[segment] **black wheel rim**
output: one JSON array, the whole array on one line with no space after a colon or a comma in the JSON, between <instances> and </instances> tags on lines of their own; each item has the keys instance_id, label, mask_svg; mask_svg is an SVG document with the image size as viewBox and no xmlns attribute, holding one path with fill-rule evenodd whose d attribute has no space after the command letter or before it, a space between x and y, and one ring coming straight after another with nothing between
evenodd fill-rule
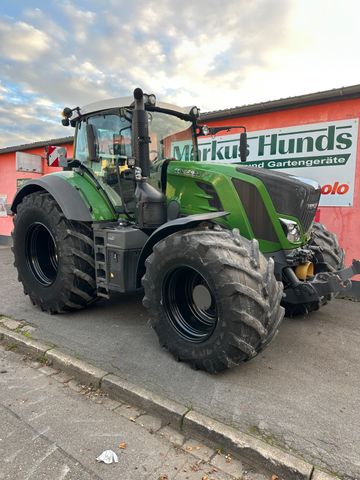
<instances>
[{"instance_id":1,"label":"black wheel rim","mask_svg":"<svg viewBox=\"0 0 360 480\"><path fill-rule=\"evenodd\" d=\"M216 327L218 320L218 316L215 298L205 278L197 271L191 267L187 266L179 266L168 273L163 283L162 299L164 308L168 318L172 326L182 338L190 342L197 343L203 342L210 338Z\"/></svg>"},{"instance_id":2,"label":"black wheel rim","mask_svg":"<svg viewBox=\"0 0 360 480\"><path fill-rule=\"evenodd\" d=\"M27 233L25 245L26 245L26 257L29 268L38 282L45 286L49 286L53 284L56 278L58 270L58 258L56 246L53 236L47 227L44 224L36 222L30 227Z\"/></svg>"}]
</instances>

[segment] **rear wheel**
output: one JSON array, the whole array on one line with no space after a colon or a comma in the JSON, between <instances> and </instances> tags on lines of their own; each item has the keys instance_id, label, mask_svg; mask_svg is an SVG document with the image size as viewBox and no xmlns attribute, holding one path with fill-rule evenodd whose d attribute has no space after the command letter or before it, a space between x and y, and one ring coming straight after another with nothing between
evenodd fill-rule
<instances>
[{"instance_id":1,"label":"rear wheel","mask_svg":"<svg viewBox=\"0 0 360 480\"><path fill-rule=\"evenodd\" d=\"M268 344L275 334L283 316L283 310L280 304L282 293L282 284L276 281L273 272L273 260L267 261L259 251L257 240L250 241L240 236L237 230L229 231L216 226L214 229L200 229L177 232L158 242L146 262L146 272L143 278L145 293L143 302L150 312L153 326L159 338L160 343L178 359L189 363L193 367L213 373L235 366L254 357Z\"/></svg>"},{"instance_id":2,"label":"rear wheel","mask_svg":"<svg viewBox=\"0 0 360 480\"><path fill-rule=\"evenodd\" d=\"M314 223L312 228L311 235L309 242L309 246L314 248L314 255L315 271L317 263L326 263L328 271L336 271L344 268L344 251L340 246L336 235L328 230L322 223ZM296 305L283 302L283 306L285 307L285 316L292 317L306 314L319 309L323 305L334 298L335 294L330 294L321 298L320 302L310 302Z\"/></svg>"},{"instance_id":3,"label":"rear wheel","mask_svg":"<svg viewBox=\"0 0 360 480\"><path fill-rule=\"evenodd\" d=\"M25 294L29 295L30 299L43 310L53 313L83 308L95 300L97 296L96 289L94 263L94 250L91 225L85 223L69 221L64 216L55 200L47 193L37 192L25 197L18 207L14 222L13 240L14 264L18 271L18 279L23 285Z\"/></svg>"}]
</instances>

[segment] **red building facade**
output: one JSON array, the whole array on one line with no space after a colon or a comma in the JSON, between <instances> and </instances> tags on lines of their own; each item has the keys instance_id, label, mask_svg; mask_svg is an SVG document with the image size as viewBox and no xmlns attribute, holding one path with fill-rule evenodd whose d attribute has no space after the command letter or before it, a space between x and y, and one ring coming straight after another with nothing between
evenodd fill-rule
<instances>
[{"instance_id":1,"label":"red building facade","mask_svg":"<svg viewBox=\"0 0 360 480\"><path fill-rule=\"evenodd\" d=\"M67 148L68 156L72 156L72 137L68 137L59 139L0 149L0 244L9 244L11 240L11 233L13 226L12 216L10 214L10 206L17 191L27 179L38 178L48 173L55 172L57 168L47 166L46 151L47 147L51 145L63 146ZM30 154L29 160L35 159L34 167L31 172L31 165L22 169L17 168L17 162L21 168L21 162L19 162L19 154Z\"/></svg>"}]
</instances>

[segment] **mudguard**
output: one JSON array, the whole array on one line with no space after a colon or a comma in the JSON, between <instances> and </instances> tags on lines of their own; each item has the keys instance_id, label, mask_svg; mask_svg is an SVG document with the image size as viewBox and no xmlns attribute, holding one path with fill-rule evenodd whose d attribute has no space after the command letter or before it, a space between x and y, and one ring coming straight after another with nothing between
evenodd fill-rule
<instances>
[{"instance_id":1,"label":"mudguard","mask_svg":"<svg viewBox=\"0 0 360 480\"><path fill-rule=\"evenodd\" d=\"M61 177L54 175L49 175L32 181L25 184L17 193L11 206L11 210L16 214L17 206L25 196L40 190L45 190L55 199L67 219L71 220L88 222L92 221L92 216L88 207L78 191L74 187Z\"/></svg>"},{"instance_id":2,"label":"mudguard","mask_svg":"<svg viewBox=\"0 0 360 480\"><path fill-rule=\"evenodd\" d=\"M214 212L202 214L196 214L178 218L167 222L155 230L148 239L143 247L138 261L137 270L137 288L141 288L141 279L145 272L145 260L151 253L154 245L164 238L180 230L188 228L192 228L204 221L210 221L228 215L228 212L221 211L217 212Z\"/></svg>"},{"instance_id":3,"label":"mudguard","mask_svg":"<svg viewBox=\"0 0 360 480\"><path fill-rule=\"evenodd\" d=\"M46 191L55 199L67 219L82 222L88 222L106 220L113 220L114 216L110 208L95 187L82 177L71 172L60 172L43 176L43 177L29 181L18 191L12 203L11 208L13 213L17 213L17 207L24 197L32 193L39 191Z\"/></svg>"}]
</instances>

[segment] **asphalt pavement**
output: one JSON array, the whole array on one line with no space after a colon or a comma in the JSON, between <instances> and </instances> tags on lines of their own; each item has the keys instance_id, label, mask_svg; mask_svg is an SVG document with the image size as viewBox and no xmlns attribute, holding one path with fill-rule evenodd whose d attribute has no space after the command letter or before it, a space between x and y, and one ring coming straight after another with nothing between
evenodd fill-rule
<instances>
[{"instance_id":1,"label":"asphalt pavement","mask_svg":"<svg viewBox=\"0 0 360 480\"><path fill-rule=\"evenodd\" d=\"M0 313L28 323L34 327L33 337L53 343L69 353L167 397L185 404L241 430L259 436L268 442L282 447L301 456L310 462L347 478L360 478L360 414L359 409L360 351L358 347L360 338L360 303L343 300L336 300L308 317L297 319L285 319L275 340L264 352L251 361L227 372L211 375L190 369L186 364L176 362L170 354L160 348L155 334L150 327L146 310L141 306L141 295L123 296L118 295L109 301L99 301L90 308L80 312L51 316L34 307L23 293L16 274L10 249L0 248L1 283L0 288Z\"/></svg>"}]
</instances>

